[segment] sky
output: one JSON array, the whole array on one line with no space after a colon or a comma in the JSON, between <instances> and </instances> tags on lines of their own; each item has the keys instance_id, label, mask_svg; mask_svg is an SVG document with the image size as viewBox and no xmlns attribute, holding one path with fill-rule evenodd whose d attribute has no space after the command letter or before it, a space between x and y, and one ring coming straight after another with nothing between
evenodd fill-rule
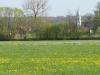
<instances>
[{"instance_id":1,"label":"sky","mask_svg":"<svg viewBox=\"0 0 100 75\"><path fill-rule=\"evenodd\" d=\"M48 0L48 10L47 15L50 16L66 16L66 15L71 13L74 14L75 14L75 13L77 10L78 8L80 10L80 14L83 15L89 13L93 13L93 12L96 8L97 2L99 2L100 0ZM0 0L0 7L7 7L7 6L11 7L15 7L22 8L24 0Z\"/></svg>"}]
</instances>

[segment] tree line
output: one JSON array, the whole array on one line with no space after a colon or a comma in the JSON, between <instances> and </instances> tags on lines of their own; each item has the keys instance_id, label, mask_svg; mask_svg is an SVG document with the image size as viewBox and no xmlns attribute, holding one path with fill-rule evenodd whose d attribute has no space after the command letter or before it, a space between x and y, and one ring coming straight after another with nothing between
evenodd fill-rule
<instances>
[{"instance_id":1,"label":"tree line","mask_svg":"<svg viewBox=\"0 0 100 75\"><path fill-rule=\"evenodd\" d=\"M49 23L47 19L46 20L47 16L45 15L48 8L47 5L47 0L25 0L24 3L23 7L25 11L21 10L23 9L16 8L4 7L0 7L0 40L58 40L75 39L100 39L100 7L100 1L97 5L97 6L96 10L95 10L93 15L89 14L82 17L85 18L83 22L82 21L82 26L77 25L77 15L72 15L70 14L66 16L66 21L63 23Z\"/></svg>"}]
</instances>

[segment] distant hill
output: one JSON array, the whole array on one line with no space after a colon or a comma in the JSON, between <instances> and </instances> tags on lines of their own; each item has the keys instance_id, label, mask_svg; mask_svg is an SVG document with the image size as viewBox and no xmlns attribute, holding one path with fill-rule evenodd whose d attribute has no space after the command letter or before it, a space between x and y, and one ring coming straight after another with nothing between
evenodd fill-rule
<instances>
[{"instance_id":1,"label":"distant hill","mask_svg":"<svg viewBox=\"0 0 100 75\"><path fill-rule=\"evenodd\" d=\"M57 23L55 24L61 23L65 23L66 21L66 17L62 16L58 16L56 17L46 17L47 21L50 23Z\"/></svg>"}]
</instances>

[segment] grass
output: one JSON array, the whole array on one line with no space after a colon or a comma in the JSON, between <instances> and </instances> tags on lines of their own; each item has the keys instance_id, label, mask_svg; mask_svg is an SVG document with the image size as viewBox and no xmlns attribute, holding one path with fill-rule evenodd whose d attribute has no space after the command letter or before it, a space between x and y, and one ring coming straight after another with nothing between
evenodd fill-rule
<instances>
[{"instance_id":1,"label":"grass","mask_svg":"<svg viewBox=\"0 0 100 75\"><path fill-rule=\"evenodd\" d=\"M0 75L100 75L100 41L93 40L88 40L84 41L30 41L32 42L26 41L21 41L23 42L18 41L0 42Z\"/></svg>"}]
</instances>

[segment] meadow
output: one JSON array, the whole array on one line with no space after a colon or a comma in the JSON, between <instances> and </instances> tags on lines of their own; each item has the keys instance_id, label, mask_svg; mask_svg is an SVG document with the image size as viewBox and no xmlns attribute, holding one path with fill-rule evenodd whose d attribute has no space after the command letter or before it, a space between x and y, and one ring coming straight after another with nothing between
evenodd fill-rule
<instances>
[{"instance_id":1,"label":"meadow","mask_svg":"<svg viewBox=\"0 0 100 75\"><path fill-rule=\"evenodd\" d=\"M0 42L0 75L100 75L100 41L96 40L92 40L74 41L70 41L64 40L66 41L8 41Z\"/></svg>"}]
</instances>

